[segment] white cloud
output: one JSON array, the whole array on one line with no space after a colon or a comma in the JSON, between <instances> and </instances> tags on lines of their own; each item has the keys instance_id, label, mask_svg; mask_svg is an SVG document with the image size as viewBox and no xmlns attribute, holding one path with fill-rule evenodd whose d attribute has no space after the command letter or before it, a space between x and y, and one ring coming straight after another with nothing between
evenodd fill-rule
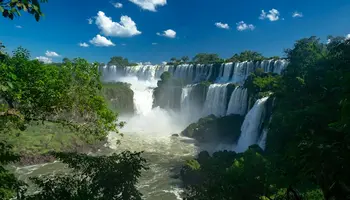
<instances>
[{"instance_id":1,"label":"white cloud","mask_svg":"<svg viewBox=\"0 0 350 200\"><path fill-rule=\"evenodd\" d=\"M331 41L331 39L327 39L327 43L328 45Z\"/></svg>"},{"instance_id":2,"label":"white cloud","mask_svg":"<svg viewBox=\"0 0 350 200\"><path fill-rule=\"evenodd\" d=\"M107 39L107 38L98 34L98 35L89 41L92 44L96 46L102 47L115 46L115 45L112 41Z\"/></svg>"},{"instance_id":3,"label":"white cloud","mask_svg":"<svg viewBox=\"0 0 350 200\"><path fill-rule=\"evenodd\" d=\"M131 2L137 5L142 8L142 9L151 11L155 12L157 11L156 8L158 6L163 6L167 4L167 0L128 0Z\"/></svg>"},{"instance_id":4,"label":"white cloud","mask_svg":"<svg viewBox=\"0 0 350 200\"><path fill-rule=\"evenodd\" d=\"M60 57L60 55L53 51L46 51L45 55L48 57Z\"/></svg>"},{"instance_id":5,"label":"white cloud","mask_svg":"<svg viewBox=\"0 0 350 200\"><path fill-rule=\"evenodd\" d=\"M91 25L93 23L93 19L92 18L90 18L86 20L89 22L87 23Z\"/></svg>"},{"instance_id":6,"label":"white cloud","mask_svg":"<svg viewBox=\"0 0 350 200\"><path fill-rule=\"evenodd\" d=\"M159 43L152 43L152 45L157 45Z\"/></svg>"},{"instance_id":7,"label":"white cloud","mask_svg":"<svg viewBox=\"0 0 350 200\"><path fill-rule=\"evenodd\" d=\"M168 62L164 61L163 60L162 65L167 65L167 63Z\"/></svg>"},{"instance_id":8,"label":"white cloud","mask_svg":"<svg viewBox=\"0 0 350 200\"><path fill-rule=\"evenodd\" d=\"M350 34L347 34L345 37L346 40L350 40Z\"/></svg>"},{"instance_id":9,"label":"white cloud","mask_svg":"<svg viewBox=\"0 0 350 200\"><path fill-rule=\"evenodd\" d=\"M52 59L47 57L41 56L35 58L37 59L37 60L46 64L52 63Z\"/></svg>"},{"instance_id":10,"label":"white cloud","mask_svg":"<svg viewBox=\"0 0 350 200\"><path fill-rule=\"evenodd\" d=\"M303 17L303 14L301 12L295 11L292 16L294 18L298 18L299 16L299 18Z\"/></svg>"},{"instance_id":11,"label":"white cloud","mask_svg":"<svg viewBox=\"0 0 350 200\"><path fill-rule=\"evenodd\" d=\"M149 62L145 62L142 64L147 65L151 65L153 63Z\"/></svg>"},{"instance_id":12,"label":"white cloud","mask_svg":"<svg viewBox=\"0 0 350 200\"><path fill-rule=\"evenodd\" d=\"M230 28L228 24L219 22L218 22L214 24L216 25L215 26L219 28L225 29L229 29Z\"/></svg>"},{"instance_id":13,"label":"white cloud","mask_svg":"<svg viewBox=\"0 0 350 200\"><path fill-rule=\"evenodd\" d=\"M111 4L116 8L122 8L123 6L123 4L118 2L114 3Z\"/></svg>"},{"instance_id":14,"label":"white cloud","mask_svg":"<svg viewBox=\"0 0 350 200\"><path fill-rule=\"evenodd\" d=\"M121 16L119 24L118 22L114 22L113 23L112 18L106 16L104 12L100 11L99 10L97 18L96 19L96 24L103 34L107 36L128 37L130 37L135 36L141 34L141 32L137 30L136 24L130 17L126 16Z\"/></svg>"},{"instance_id":15,"label":"white cloud","mask_svg":"<svg viewBox=\"0 0 350 200\"><path fill-rule=\"evenodd\" d=\"M18 25L15 26L15 27L20 29L23 28L22 26Z\"/></svg>"},{"instance_id":16,"label":"white cloud","mask_svg":"<svg viewBox=\"0 0 350 200\"><path fill-rule=\"evenodd\" d=\"M84 42L83 43L79 43L79 46L82 47L89 47L89 44L88 44Z\"/></svg>"},{"instance_id":17,"label":"white cloud","mask_svg":"<svg viewBox=\"0 0 350 200\"><path fill-rule=\"evenodd\" d=\"M263 9L262 12L260 15L259 19L263 20L267 18L268 19L271 21L275 21L279 20L279 18L280 14L278 10L273 8L273 9L270 10L269 13L266 13Z\"/></svg>"},{"instance_id":18,"label":"white cloud","mask_svg":"<svg viewBox=\"0 0 350 200\"><path fill-rule=\"evenodd\" d=\"M169 29L165 31L162 32L164 33L159 33L158 31L157 35L166 37L171 38L175 38L176 36L176 32L174 30L170 29Z\"/></svg>"},{"instance_id":19,"label":"white cloud","mask_svg":"<svg viewBox=\"0 0 350 200\"><path fill-rule=\"evenodd\" d=\"M247 24L243 21L241 21L235 24L237 25L237 30L239 31L250 30L254 30L255 28L256 27L252 24Z\"/></svg>"},{"instance_id":20,"label":"white cloud","mask_svg":"<svg viewBox=\"0 0 350 200\"><path fill-rule=\"evenodd\" d=\"M127 45L124 43L120 45L125 46Z\"/></svg>"}]
</instances>

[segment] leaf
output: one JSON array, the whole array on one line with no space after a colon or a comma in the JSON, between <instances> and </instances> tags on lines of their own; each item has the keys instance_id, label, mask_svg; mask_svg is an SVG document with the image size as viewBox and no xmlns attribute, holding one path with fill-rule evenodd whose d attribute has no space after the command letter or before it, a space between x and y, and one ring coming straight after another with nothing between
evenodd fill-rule
<instances>
[{"instance_id":1,"label":"leaf","mask_svg":"<svg viewBox=\"0 0 350 200\"><path fill-rule=\"evenodd\" d=\"M0 12L4 12L4 9L1 5L0 8Z\"/></svg>"},{"instance_id":2,"label":"leaf","mask_svg":"<svg viewBox=\"0 0 350 200\"><path fill-rule=\"evenodd\" d=\"M7 82L8 86L12 89L13 88L13 84L11 82Z\"/></svg>"},{"instance_id":3,"label":"leaf","mask_svg":"<svg viewBox=\"0 0 350 200\"><path fill-rule=\"evenodd\" d=\"M40 19L40 16L37 12L35 15L36 22L37 21L41 20Z\"/></svg>"}]
</instances>

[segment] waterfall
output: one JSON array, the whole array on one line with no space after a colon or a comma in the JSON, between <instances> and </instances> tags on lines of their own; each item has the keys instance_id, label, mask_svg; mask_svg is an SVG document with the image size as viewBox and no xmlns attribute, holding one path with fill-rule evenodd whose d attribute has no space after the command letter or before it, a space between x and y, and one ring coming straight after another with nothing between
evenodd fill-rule
<instances>
[{"instance_id":1,"label":"waterfall","mask_svg":"<svg viewBox=\"0 0 350 200\"><path fill-rule=\"evenodd\" d=\"M258 138L263 118L264 118L265 104L268 99L268 97L264 97L264 98L257 100L253 107L248 113L246 116L244 121L241 127L241 135L238 141L236 149L237 152L243 152L248 149L248 147L252 145L257 143Z\"/></svg>"},{"instance_id":2,"label":"waterfall","mask_svg":"<svg viewBox=\"0 0 350 200\"><path fill-rule=\"evenodd\" d=\"M228 106L227 113L226 115L237 114L243 116L247 113L246 112L248 101L248 94L247 89L243 88L238 86L239 87L236 87L231 96Z\"/></svg>"},{"instance_id":3,"label":"waterfall","mask_svg":"<svg viewBox=\"0 0 350 200\"><path fill-rule=\"evenodd\" d=\"M264 129L260 138L258 142L258 144L264 151L266 146L266 141L268 130L269 129Z\"/></svg>"},{"instance_id":4,"label":"waterfall","mask_svg":"<svg viewBox=\"0 0 350 200\"><path fill-rule=\"evenodd\" d=\"M217 82L222 83L226 83L230 81L230 77L232 70L232 69L234 65L233 63L225 63L222 67L224 68L219 70L223 70L223 74L222 71L220 72L221 73L218 75L222 77L218 78Z\"/></svg>"},{"instance_id":5,"label":"waterfall","mask_svg":"<svg viewBox=\"0 0 350 200\"><path fill-rule=\"evenodd\" d=\"M203 116L207 116L213 114L216 116L223 116L226 114L227 92L227 85L229 84L211 84L209 87L205 103L204 104Z\"/></svg>"}]
</instances>

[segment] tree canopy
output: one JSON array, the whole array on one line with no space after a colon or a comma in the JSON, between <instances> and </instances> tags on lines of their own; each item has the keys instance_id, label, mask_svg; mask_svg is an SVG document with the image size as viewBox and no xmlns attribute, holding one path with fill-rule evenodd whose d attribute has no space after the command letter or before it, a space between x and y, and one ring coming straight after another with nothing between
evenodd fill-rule
<instances>
[{"instance_id":1,"label":"tree canopy","mask_svg":"<svg viewBox=\"0 0 350 200\"><path fill-rule=\"evenodd\" d=\"M34 16L37 22L38 21L39 21L41 16L42 18L44 15L41 10L40 5L40 3L45 3L49 1L47 0L36 0L1 0L0 3L0 12L2 13L3 17L8 18L12 20L16 17L17 17L21 16L21 12L22 10Z\"/></svg>"}]
</instances>

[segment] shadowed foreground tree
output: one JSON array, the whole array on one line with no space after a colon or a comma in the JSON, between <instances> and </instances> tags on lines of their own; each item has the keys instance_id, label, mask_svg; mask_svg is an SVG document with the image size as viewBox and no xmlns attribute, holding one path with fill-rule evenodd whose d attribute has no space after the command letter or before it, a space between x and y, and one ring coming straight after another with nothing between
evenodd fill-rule
<instances>
[{"instance_id":1,"label":"shadowed foreground tree","mask_svg":"<svg viewBox=\"0 0 350 200\"><path fill-rule=\"evenodd\" d=\"M3 17L8 18L12 20L16 17L17 17L21 16L21 12L22 10L34 16L37 22L38 21L39 21L41 16L42 18L44 15L41 10L40 6L40 3L44 3L48 2L48 0L40 0L39 4L39 0L1 0L0 3L0 12L2 13Z\"/></svg>"},{"instance_id":2,"label":"shadowed foreground tree","mask_svg":"<svg viewBox=\"0 0 350 200\"><path fill-rule=\"evenodd\" d=\"M111 156L91 157L84 154L66 153L54 153L55 157L67 164L73 169L73 173L60 174L42 177L30 178L38 188L40 192L26 196L20 199L27 200L45 200L49 199L56 200L74 200L78 199L91 200L103 200L107 199L124 200L141 200L141 194L135 186L141 174L141 169L147 169L145 166L146 161L142 158L140 153L124 152L118 155L114 154Z\"/></svg>"}]
</instances>

